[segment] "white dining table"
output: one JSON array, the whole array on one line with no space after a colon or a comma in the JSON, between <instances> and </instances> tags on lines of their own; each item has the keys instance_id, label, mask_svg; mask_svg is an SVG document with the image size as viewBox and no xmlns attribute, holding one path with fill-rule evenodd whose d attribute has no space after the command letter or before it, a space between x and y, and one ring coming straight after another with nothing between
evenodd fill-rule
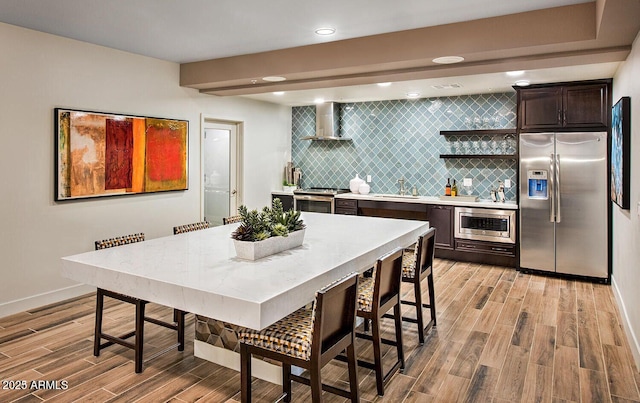
<instances>
[{"instance_id":1,"label":"white dining table","mask_svg":"<svg viewBox=\"0 0 640 403\"><path fill-rule=\"evenodd\" d=\"M372 267L377 258L399 247L406 247L416 242L418 236L429 229L429 222L419 221L303 212L301 217L306 225L305 237L302 246L253 261L237 258L231 234L239 224L232 224L95 251L62 257L62 275L73 280L230 323L255 329L262 329L312 301L318 289L351 272L362 272Z\"/></svg>"}]
</instances>

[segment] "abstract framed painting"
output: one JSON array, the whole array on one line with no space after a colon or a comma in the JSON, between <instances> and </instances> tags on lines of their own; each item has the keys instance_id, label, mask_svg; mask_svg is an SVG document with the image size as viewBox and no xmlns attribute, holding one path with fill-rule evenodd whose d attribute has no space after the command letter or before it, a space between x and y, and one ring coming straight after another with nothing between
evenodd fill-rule
<instances>
[{"instance_id":1,"label":"abstract framed painting","mask_svg":"<svg viewBox=\"0 0 640 403\"><path fill-rule=\"evenodd\" d=\"M188 121L182 120L157 118L58 108L55 108L56 168L56 183L55 200L60 201L109 196L126 195L188 189Z\"/></svg>"},{"instance_id":2,"label":"abstract framed painting","mask_svg":"<svg viewBox=\"0 0 640 403\"><path fill-rule=\"evenodd\" d=\"M610 167L611 185L611 200L623 209L630 209L630 104L630 97L623 97L612 107L611 150Z\"/></svg>"}]
</instances>

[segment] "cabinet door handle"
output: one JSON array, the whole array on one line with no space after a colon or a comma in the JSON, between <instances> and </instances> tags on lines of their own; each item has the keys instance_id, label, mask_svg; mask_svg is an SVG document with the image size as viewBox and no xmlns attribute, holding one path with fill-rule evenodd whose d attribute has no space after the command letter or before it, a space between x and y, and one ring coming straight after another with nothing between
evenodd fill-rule
<instances>
[{"instance_id":1,"label":"cabinet door handle","mask_svg":"<svg viewBox=\"0 0 640 403\"><path fill-rule=\"evenodd\" d=\"M560 125L562 122L562 110L560 109L558 109L557 116L557 121Z\"/></svg>"},{"instance_id":2,"label":"cabinet door handle","mask_svg":"<svg viewBox=\"0 0 640 403\"><path fill-rule=\"evenodd\" d=\"M492 247L492 250L496 251L500 251L504 252L509 251L506 248Z\"/></svg>"}]
</instances>

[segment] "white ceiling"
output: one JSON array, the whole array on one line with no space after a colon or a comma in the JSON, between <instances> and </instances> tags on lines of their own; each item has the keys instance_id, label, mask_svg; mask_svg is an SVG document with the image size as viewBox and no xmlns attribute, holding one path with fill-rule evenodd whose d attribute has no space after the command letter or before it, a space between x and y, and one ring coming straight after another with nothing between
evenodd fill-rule
<instances>
[{"instance_id":1,"label":"white ceiling","mask_svg":"<svg viewBox=\"0 0 640 403\"><path fill-rule=\"evenodd\" d=\"M179 63L211 59L279 49L463 21L586 2L582 0L531 0L523 1L467 0L430 1L420 0L324 0L320 1L286 0L192 0L170 1L146 0L0 0L0 21L7 23L147 56ZM339 101L359 101L403 98L408 91L418 91L422 97L445 96L509 90L515 79L501 74L477 75L395 83L385 89L374 85L345 87L317 90L291 91L279 97L269 93L248 96L257 99L291 105L311 104L316 97ZM596 65L529 71L524 76L534 82L544 82L611 77L619 63L604 63ZM316 36L313 30L324 26L336 27L336 34L327 38ZM454 90L435 90L431 85L461 83L461 88Z\"/></svg>"}]
</instances>

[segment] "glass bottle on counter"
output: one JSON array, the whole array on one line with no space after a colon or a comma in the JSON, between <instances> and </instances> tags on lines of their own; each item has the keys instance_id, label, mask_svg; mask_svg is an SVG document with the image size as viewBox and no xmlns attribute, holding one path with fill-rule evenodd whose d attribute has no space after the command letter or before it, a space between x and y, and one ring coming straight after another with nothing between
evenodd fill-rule
<instances>
[{"instance_id":1,"label":"glass bottle on counter","mask_svg":"<svg viewBox=\"0 0 640 403\"><path fill-rule=\"evenodd\" d=\"M456 185L456 181L454 178L453 183L453 184L451 188L451 195L452 197L457 196L458 192L457 183Z\"/></svg>"},{"instance_id":2,"label":"glass bottle on counter","mask_svg":"<svg viewBox=\"0 0 640 403\"><path fill-rule=\"evenodd\" d=\"M445 196L451 196L451 192L452 190L450 182L450 178L448 178L447 181L447 183L445 187Z\"/></svg>"}]
</instances>

